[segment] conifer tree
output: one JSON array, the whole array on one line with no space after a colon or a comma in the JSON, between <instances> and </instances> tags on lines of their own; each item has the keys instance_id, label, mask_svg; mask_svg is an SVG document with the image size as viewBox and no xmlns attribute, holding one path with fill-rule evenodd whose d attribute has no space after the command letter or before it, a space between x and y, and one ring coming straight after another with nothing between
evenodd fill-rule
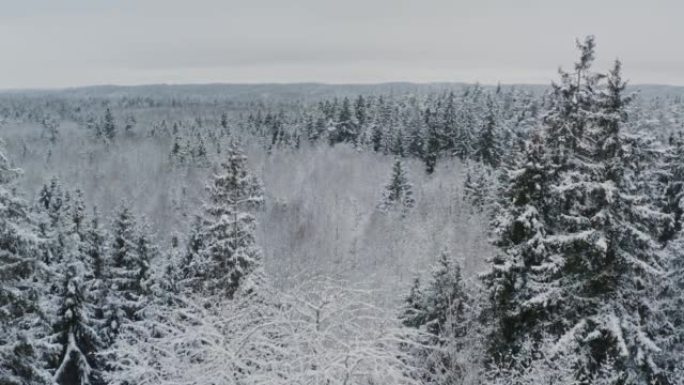
<instances>
[{"instance_id":1,"label":"conifer tree","mask_svg":"<svg viewBox=\"0 0 684 385\"><path fill-rule=\"evenodd\" d=\"M374 152L378 152L383 148L383 144L384 134L380 125L378 124L374 124L372 128L371 139L372 149Z\"/></svg>"},{"instance_id":2,"label":"conifer tree","mask_svg":"<svg viewBox=\"0 0 684 385\"><path fill-rule=\"evenodd\" d=\"M53 338L60 347L60 351L55 360L55 372L53 376L54 380L57 384L69 385L74 384L101 384L100 359L97 355L98 350L103 346L96 330L92 325L92 309L84 292L83 278L86 274L85 267L80 259L82 255L78 249L80 241L76 233L72 233L66 261L66 267L63 276L62 290L59 296L59 309L58 320L54 327L55 334Z\"/></svg>"},{"instance_id":3,"label":"conifer tree","mask_svg":"<svg viewBox=\"0 0 684 385\"><path fill-rule=\"evenodd\" d=\"M684 211L684 202L682 199L684 196L684 162L680 161L684 158L684 140L681 135L671 135L669 139L669 149L664 167L665 180L664 182L665 186L662 199L664 212L672 215L672 221L670 226L666 227L660 239L661 242L666 243L676 238L682 227L682 223Z\"/></svg>"},{"instance_id":4,"label":"conifer tree","mask_svg":"<svg viewBox=\"0 0 684 385\"><path fill-rule=\"evenodd\" d=\"M214 175L209 187L209 201L205 204L200 237L202 244L198 254L199 259L195 264L191 274L196 274L202 286L201 291L208 294L218 294L230 299L246 278L261 266L261 253L255 242L255 218L252 212L263 205L263 193L261 182L249 172L246 156L238 148L236 144L232 144L226 160L221 165L221 173Z\"/></svg>"},{"instance_id":5,"label":"conifer tree","mask_svg":"<svg viewBox=\"0 0 684 385\"><path fill-rule=\"evenodd\" d=\"M86 272L84 279L84 288L86 297L89 299L93 309L92 319L93 325L97 330L103 345L106 346L111 342L108 337L108 303L110 284L110 276L108 260L108 252L106 242L106 237L100 224L100 220L97 208L94 208L85 232L85 238Z\"/></svg>"},{"instance_id":6,"label":"conifer tree","mask_svg":"<svg viewBox=\"0 0 684 385\"><path fill-rule=\"evenodd\" d=\"M139 253L139 240L136 231L136 220L126 203L122 203L115 215L112 227L110 254L111 265L109 266L111 286L107 300L107 313L108 321L107 332L109 340L114 339L122 323L139 320L141 316L140 312L144 307L148 293L147 289L149 274L149 261Z\"/></svg>"},{"instance_id":7,"label":"conifer tree","mask_svg":"<svg viewBox=\"0 0 684 385\"><path fill-rule=\"evenodd\" d=\"M432 174L435 169L440 150L440 138L436 128L429 126L427 135L426 146L423 159L425 164L425 169L427 174Z\"/></svg>"},{"instance_id":8,"label":"conifer tree","mask_svg":"<svg viewBox=\"0 0 684 385\"><path fill-rule=\"evenodd\" d=\"M492 170L481 165L470 165L467 170L464 185L463 197L465 201L469 202L473 211L476 212L481 212L485 211L489 208L492 192L496 189L492 186L494 179Z\"/></svg>"},{"instance_id":9,"label":"conifer tree","mask_svg":"<svg viewBox=\"0 0 684 385\"><path fill-rule=\"evenodd\" d=\"M398 158L393 165L391 178L389 183L386 187L383 197L378 207L382 211L387 212L397 208L403 216L414 206L415 202L413 196L412 187L409 182L403 167L402 161Z\"/></svg>"},{"instance_id":10,"label":"conifer tree","mask_svg":"<svg viewBox=\"0 0 684 385\"><path fill-rule=\"evenodd\" d=\"M201 290L201 269L202 261L199 253L203 249L202 218L198 215L193 222L190 230L190 234L186 242L185 251L179 263L179 285L182 289L186 289L197 292Z\"/></svg>"},{"instance_id":11,"label":"conifer tree","mask_svg":"<svg viewBox=\"0 0 684 385\"><path fill-rule=\"evenodd\" d=\"M331 136L331 144L334 144L342 142L351 143L355 143L358 135L355 124L353 120L350 100L346 96L343 100L342 106L337 119L335 130Z\"/></svg>"},{"instance_id":12,"label":"conifer tree","mask_svg":"<svg viewBox=\"0 0 684 385\"><path fill-rule=\"evenodd\" d=\"M624 154L622 127L626 119L626 108L629 98L623 95L625 84L621 78L619 61L606 76L589 72L593 54L593 39L589 38L580 46L581 56L573 75L561 73L562 84L554 87L554 100L551 111L546 120L546 156L551 168L546 208L541 217L552 218L552 223L548 221L544 244L539 244L540 255L532 254L539 263L523 264L516 276L526 276L531 293L520 292L517 277L514 282L512 299L522 294L525 306L533 310L524 317L526 327L518 329L527 337L547 335L555 341L557 354L571 357L576 380L582 385L605 381L603 368L608 364L620 372L619 383L663 383L661 350L656 343L658 331L663 327L662 311L654 304L646 305L642 299L655 295L655 285L663 273L663 263L657 250L656 234L668 218L657 211L649 198L640 193L633 182L636 167ZM539 230L529 233L538 239ZM513 306L519 308L521 301L515 300ZM502 313L508 310L504 307L496 309Z\"/></svg>"},{"instance_id":13,"label":"conifer tree","mask_svg":"<svg viewBox=\"0 0 684 385\"><path fill-rule=\"evenodd\" d=\"M403 133L401 129L400 129L396 132L392 145L391 152L396 156L398 156L402 158L405 157L404 137Z\"/></svg>"},{"instance_id":14,"label":"conifer tree","mask_svg":"<svg viewBox=\"0 0 684 385\"><path fill-rule=\"evenodd\" d=\"M549 192L548 179L551 170L546 161L543 139L537 133L525 145L524 151L517 156L510 168L504 171L504 182L498 194L495 210L498 214L493 221L495 244L500 250L491 262L491 270L482 276L483 281L488 292L490 305L486 307L486 314L495 320L488 337L488 347L491 358L499 367L516 367L516 361L526 354L535 354L532 350L523 351L527 343L534 341L526 334L532 329L543 311L543 305L533 301L538 291L543 290L544 274L544 263L550 254L546 244L548 207L545 198Z\"/></svg>"},{"instance_id":15,"label":"conifer tree","mask_svg":"<svg viewBox=\"0 0 684 385\"><path fill-rule=\"evenodd\" d=\"M490 98L487 103L488 107L488 112L479 136L475 153L475 158L479 161L488 166L494 168L498 167L502 156L497 131L497 123L493 103Z\"/></svg>"},{"instance_id":16,"label":"conifer tree","mask_svg":"<svg viewBox=\"0 0 684 385\"><path fill-rule=\"evenodd\" d=\"M459 128L457 125L457 115L455 97L454 92L450 92L447 97L444 105L444 109L441 121L442 128L441 131L444 135L442 147L447 153L451 154L456 149L456 143L459 139Z\"/></svg>"},{"instance_id":17,"label":"conifer tree","mask_svg":"<svg viewBox=\"0 0 684 385\"><path fill-rule=\"evenodd\" d=\"M409 142L407 148L407 153L410 155L419 159L423 159L425 154L424 134L422 128L420 124L415 124L409 133Z\"/></svg>"},{"instance_id":18,"label":"conifer tree","mask_svg":"<svg viewBox=\"0 0 684 385\"><path fill-rule=\"evenodd\" d=\"M427 383L442 384L453 384L460 380L465 369L462 358L457 357L458 353L465 348L465 338L469 330L470 302L461 274L460 265L452 260L448 253L442 252L433 268L431 279L426 287L421 290L419 281L415 280L404 306L400 319L405 326L417 328L425 331L429 337L424 341L420 341L422 345L438 347L437 349L423 348L413 349L411 352L429 374L422 379Z\"/></svg>"},{"instance_id":19,"label":"conifer tree","mask_svg":"<svg viewBox=\"0 0 684 385\"><path fill-rule=\"evenodd\" d=\"M117 130L114 118L110 109L108 107L105 112L103 123L103 133L104 137L108 140L113 140L116 136L116 132Z\"/></svg>"},{"instance_id":20,"label":"conifer tree","mask_svg":"<svg viewBox=\"0 0 684 385\"><path fill-rule=\"evenodd\" d=\"M42 341L49 331L46 316L39 302L40 296L45 295L47 290L43 283L48 273L40 261L40 239L36 228L29 215L27 204L17 196L12 185L21 171L12 167L8 160L0 150L0 326L0 383L9 385L38 384L51 384L51 376L46 369L45 360L54 347Z\"/></svg>"}]
</instances>

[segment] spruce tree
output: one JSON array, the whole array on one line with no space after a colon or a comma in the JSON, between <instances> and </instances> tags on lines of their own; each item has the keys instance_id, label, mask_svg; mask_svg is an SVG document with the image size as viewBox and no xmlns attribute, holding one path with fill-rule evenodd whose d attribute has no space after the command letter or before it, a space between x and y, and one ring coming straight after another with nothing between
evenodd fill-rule
<instances>
[{"instance_id":1,"label":"spruce tree","mask_svg":"<svg viewBox=\"0 0 684 385\"><path fill-rule=\"evenodd\" d=\"M45 366L46 357L54 347L44 342L49 329L46 315L38 300L48 292L43 280L50 277L41 262L40 241L37 230L29 214L27 204L17 196L12 184L21 171L12 167L8 160L0 150L0 326L0 383L9 385L38 384L51 384L51 377Z\"/></svg>"},{"instance_id":2,"label":"spruce tree","mask_svg":"<svg viewBox=\"0 0 684 385\"><path fill-rule=\"evenodd\" d=\"M684 159L684 139L681 134L677 135L671 135L669 139L669 146L664 167L664 183L665 187L662 196L662 204L664 212L672 215L672 221L670 225L664 229L660 241L666 243L676 238L682 227L682 223L684 211L683 201L684 193L684 162L681 161Z\"/></svg>"},{"instance_id":3,"label":"spruce tree","mask_svg":"<svg viewBox=\"0 0 684 385\"><path fill-rule=\"evenodd\" d=\"M183 290L200 291L202 283L201 278L201 273L202 261L199 254L203 248L202 219L200 216L196 216L191 227L189 236L186 242L185 251L179 262L179 285Z\"/></svg>"},{"instance_id":4,"label":"spruce tree","mask_svg":"<svg viewBox=\"0 0 684 385\"><path fill-rule=\"evenodd\" d=\"M83 255L79 248L80 241L77 233L72 233L68 251L69 255L65 257L66 268L62 274L63 278L62 289L59 296L59 312L57 322L54 327L55 334L53 338L60 347L60 351L54 363L55 371L53 377L56 383L65 385L78 384L98 384L102 382L100 371L100 359L97 354L102 344L96 329L92 323L92 309L84 292L83 279L87 273L81 259Z\"/></svg>"},{"instance_id":5,"label":"spruce tree","mask_svg":"<svg viewBox=\"0 0 684 385\"><path fill-rule=\"evenodd\" d=\"M358 135L355 122L353 120L350 100L346 96L343 100L342 106L336 122L336 127L330 138L331 144L342 143L340 142L355 143Z\"/></svg>"},{"instance_id":6,"label":"spruce tree","mask_svg":"<svg viewBox=\"0 0 684 385\"><path fill-rule=\"evenodd\" d=\"M246 156L238 148L236 144L232 144L226 160L221 165L221 173L214 175L208 187L209 199L204 208L201 234L202 244L198 254L199 260L195 263L192 274L196 274L202 286L201 292L211 295L215 294L231 298L244 281L257 269L261 267L261 253L255 242L255 218L252 212L263 205L263 190L260 182L248 169Z\"/></svg>"},{"instance_id":7,"label":"spruce tree","mask_svg":"<svg viewBox=\"0 0 684 385\"><path fill-rule=\"evenodd\" d=\"M379 152L383 147L384 134L382 128L379 124L378 125L377 123L373 125L371 134L371 138L372 150L375 152Z\"/></svg>"},{"instance_id":8,"label":"spruce tree","mask_svg":"<svg viewBox=\"0 0 684 385\"><path fill-rule=\"evenodd\" d=\"M663 326L662 311L654 304L648 304L643 300L655 294L655 284L662 276L664 266L656 247L656 237L667 217L656 210L648 197L644 196L633 182L637 167L624 154L624 137L621 131L626 120L626 106L630 98L623 96L625 85L621 78L619 61L606 76L589 72L593 54L593 39L589 38L580 46L581 56L573 74L561 73L562 84L554 87L552 108L545 121L545 156L550 168L548 194L540 207L546 207L540 218L547 218L544 232L532 231L525 239L545 239L533 250L531 262L518 260L510 294L495 302L494 312L516 314L518 309L526 310L523 318L525 327L519 328L521 338L546 336L555 343L557 357L571 357L575 378L580 385L604 381L606 364L619 371L619 383L662 383L661 350L656 343L657 335ZM510 260L494 266L493 277L498 279L497 270L507 271L514 262ZM498 288L505 287L506 275L502 273L503 284L494 284L492 294L496 299Z\"/></svg>"},{"instance_id":9,"label":"spruce tree","mask_svg":"<svg viewBox=\"0 0 684 385\"><path fill-rule=\"evenodd\" d=\"M465 338L469 330L469 319L471 308L471 302L466 290L461 274L460 265L447 253L443 251L433 269L431 278L427 286L421 290L419 281L415 280L404 306L400 319L405 326L421 329L426 333L426 338L420 342L425 348L414 348L410 350L414 357L427 371L427 375L423 376L423 382L438 384L453 384L462 379L465 368L462 358L457 354L465 348Z\"/></svg>"},{"instance_id":10,"label":"spruce tree","mask_svg":"<svg viewBox=\"0 0 684 385\"><path fill-rule=\"evenodd\" d=\"M440 138L438 133L435 127L428 126L427 138L425 146L424 156L425 170L427 174L432 174L435 169L441 148L440 145Z\"/></svg>"},{"instance_id":11,"label":"spruce tree","mask_svg":"<svg viewBox=\"0 0 684 385\"><path fill-rule=\"evenodd\" d=\"M401 159L397 158L393 165L391 178L389 183L386 187L383 197L378 206L381 211L388 212L397 208L403 216L414 206L415 202L413 196L412 187L408 180L406 173L404 170Z\"/></svg>"},{"instance_id":12,"label":"spruce tree","mask_svg":"<svg viewBox=\"0 0 684 385\"><path fill-rule=\"evenodd\" d=\"M493 233L499 252L490 262L492 267L482 278L488 293L490 304L485 307L486 315L496 320L490 330L487 343L492 362L499 367L516 367L521 356L535 354L525 344L534 340L527 335L533 329L545 310L544 304L533 301L539 291L544 290L544 263L550 254L546 244L548 207L545 198L549 192L549 177L550 169L545 156L543 138L536 133L525 145L524 151L519 154L511 166L505 170L503 180L495 206L496 215L493 219Z\"/></svg>"},{"instance_id":13,"label":"spruce tree","mask_svg":"<svg viewBox=\"0 0 684 385\"><path fill-rule=\"evenodd\" d=\"M487 103L488 111L477 142L477 146L475 152L475 158L479 161L488 166L494 168L498 167L502 156L498 137L496 117L492 100L490 98Z\"/></svg>"},{"instance_id":14,"label":"spruce tree","mask_svg":"<svg viewBox=\"0 0 684 385\"><path fill-rule=\"evenodd\" d=\"M111 140L115 138L117 133L117 129L114 118L110 109L106 108L103 123L103 134L106 139Z\"/></svg>"},{"instance_id":15,"label":"spruce tree","mask_svg":"<svg viewBox=\"0 0 684 385\"><path fill-rule=\"evenodd\" d=\"M92 319L94 326L97 330L103 345L107 345L111 342L108 337L109 326L108 324L108 302L110 286L110 275L108 259L107 239L104 230L101 226L98 211L94 208L85 232L85 237L84 241L85 245L86 265L88 266L84 280L84 289L93 309Z\"/></svg>"},{"instance_id":16,"label":"spruce tree","mask_svg":"<svg viewBox=\"0 0 684 385\"><path fill-rule=\"evenodd\" d=\"M140 311L144 308L148 293L149 264L144 255L139 254L139 236L136 232L136 221L134 216L126 203L122 203L115 215L111 230L110 261L110 287L107 300L107 315L108 319L107 332L110 341L115 338L119 328L123 323L138 321L141 317Z\"/></svg>"}]
</instances>

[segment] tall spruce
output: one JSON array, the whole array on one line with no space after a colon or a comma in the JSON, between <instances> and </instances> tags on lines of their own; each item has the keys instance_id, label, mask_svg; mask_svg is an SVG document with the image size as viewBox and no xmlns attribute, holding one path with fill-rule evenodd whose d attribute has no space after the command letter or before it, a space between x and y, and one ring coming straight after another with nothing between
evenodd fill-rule
<instances>
[{"instance_id":1,"label":"tall spruce","mask_svg":"<svg viewBox=\"0 0 684 385\"><path fill-rule=\"evenodd\" d=\"M522 266L515 276L527 276L526 284L521 291L517 278L513 283L511 299L521 294L524 301L516 300L512 309L525 305L533 310L524 317L526 327L520 328L521 339L548 336L554 341L557 357L571 357L575 380L582 385L605 381L603 368L608 364L620 372L618 383L626 384L649 383L665 383L660 349L656 343L657 335L663 324L662 311L654 304L643 300L654 295L656 282L664 277L663 263L657 251L656 234L668 218L655 209L649 198L640 193L631 182L635 167L623 153L623 136L621 131L626 120L626 106L630 98L624 95L625 84L621 77L619 61L607 75L589 72L594 55L594 39L590 37L579 45L581 55L573 74L561 72L561 84L554 87L552 108L545 121L546 157L551 169L547 195L541 207L547 208L541 217L553 218L546 225L544 243L539 244L541 255L532 254L538 262ZM511 310L494 302L494 311L506 314ZM504 285L492 285L496 289Z\"/></svg>"},{"instance_id":2,"label":"tall spruce","mask_svg":"<svg viewBox=\"0 0 684 385\"><path fill-rule=\"evenodd\" d=\"M487 166L495 168L499 166L501 160L502 154L499 141L497 129L497 119L493 101L490 96L487 102L487 114L480 132L475 151L475 158Z\"/></svg>"},{"instance_id":3,"label":"tall spruce","mask_svg":"<svg viewBox=\"0 0 684 385\"><path fill-rule=\"evenodd\" d=\"M204 207L201 225L201 248L197 256L198 260L193 262L191 272L196 277L186 277L185 279L195 280L201 285L200 292L232 298L236 291L251 274L261 266L261 252L255 241L255 232L256 220L252 212L262 206L264 202L262 184L248 169L247 158L234 142L227 154L227 158L221 165L220 173L214 175L208 187L209 198Z\"/></svg>"},{"instance_id":4,"label":"tall spruce","mask_svg":"<svg viewBox=\"0 0 684 385\"><path fill-rule=\"evenodd\" d=\"M109 140L113 140L117 134L117 129L115 121L112 113L110 108L106 108L103 120L102 127L103 127L102 131L105 138Z\"/></svg>"},{"instance_id":5,"label":"tall spruce","mask_svg":"<svg viewBox=\"0 0 684 385\"><path fill-rule=\"evenodd\" d=\"M62 273L62 289L59 295L59 309L53 338L60 347L60 351L56 356L53 379L57 384L66 385L86 385L102 383L100 368L102 359L97 355L103 345L93 322L93 310L85 289L84 278L87 274L86 267L83 262L83 252L80 247L81 241L78 233L74 232L69 235L69 245L66 250L67 254L64 259L65 266Z\"/></svg>"},{"instance_id":6,"label":"tall spruce","mask_svg":"<svg viewBox=\"0 0 684 385\"><path fill-rule=\"evenodd\" d=\"M549 175L550 169L545 155L543 138L538 133L525 143L524 151L518 154L511 165L503 171L503 180L495 206L496 215L493 220L494 244L500 249L491 261L491 269L482 278L488 293L490 305L485 307L487 316L496 320L490 328L487 345L492 363L497 367L515 367L522 353L533 354L528 345L535 338L541 336L529 332L540 326L536 323L543 317L546 310L544 303L535 301L539 293L545 290L545 263L550 254L547 245L547 219L548 207L545 198L549 192Z\"/></svg>"},{"instance_id":7,"label":"tall spruce","mask_svg":"<svg viewBox=\"0 0 684 385\"><path fill-rule=\"evenodd\" d=\"M108 337L110 341L116 338L119 328L123 323L136 321L142 318L141 311L144 309L149 291L149 262L144 255L140 253L139 235L136 230L136 219L126 203L122 203L115 214L111 229L110 261L109 269L110 273L110 286L107 299Z\"/></svg>"},{"instance_id":8,"label":"tall spruce","mask_svg":"<svg viewBox=\"0 0 684 385\"><path fill-rule=\"evenodd\" d=\"M0 326L0 383L10 385L37 384L52 384L50 373L46 369L45 361L54 348L45 338L50 331L46 315L40 303L41 296L45 296L47 290L43 280L50 277L41 261L41 240L38 236L38 231L30 216L27 204L16 194L13 183L21 171L12 167L5 155L0 150Z\"/></svg>"},{"instance_id":9,"label":"tall spruce","mask_svg":"<svg viewBox=\"0 0 684 385\"><path fill-rule=\"evenodd\" d=\"M419 281L415 280L400 315L400 319L405 326L421 329L425 333L420 343L421 347L414 347L410 350L415 359L425 368L427 373L423 376L422 380L431 384L452 384L461 382L465 369L464 362L458 353L464 349L465 338L469 330L469 320L471 308L471 302L462 278L460 265L446 252L442 252L433 268L432 275L426 287L421 288Z\"/></svg>"},{"instance_id":10,"label":"tall spruce","mask_svg":"<svg viewBox=\"0 0 684 385\"><path fill-rule=\"evenodd\" d=\"M401 159L397 158L393 165L391 178L385 189L383 197L378 206L381 211L388 212L393 210L397 210L404 215L415 205L415 201L412 190L412 186L409 182L405 171Z\"/></svg>"}]
</instances>

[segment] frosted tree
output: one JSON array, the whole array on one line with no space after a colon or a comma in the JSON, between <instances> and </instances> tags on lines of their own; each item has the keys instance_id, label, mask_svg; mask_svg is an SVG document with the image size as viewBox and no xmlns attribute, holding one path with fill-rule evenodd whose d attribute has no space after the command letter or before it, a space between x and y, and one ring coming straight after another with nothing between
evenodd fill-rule
<instances>
[{"instance_id":1,"label":"frosted tree","mask_svg":"<svg viewBox=\"0 0 684 385\"><path fill-rule=\"evenodd\" d=\"M415 205L415 200L413 197L412 187L409 182L401 160L396 159L393 166L391 178L389 183L385 188L384 194L382 199L378 206L381 211L388 212L397 209L404 215Z\"/></svg>"},{"instance_id":2,"label":"frosted tree","mask_svg":"<svg viewBox=\"0 0 684 385\"><path fill-rule=\"evenodd\" d=\"M189 265L185 264L181 269L191 270L193 276L184 279L197 279L201 286L201 291L212 294L222 294L230 299L244 279L261 266L261 253L255 242L255 218L252 212L263 205L263 191L260 181L249 172L246 155L233 144L227 154L227 158L221 165L220 173L214 175L208 187L209 198L204 207L201 226L201 248L198 253L198 260Z\"/></svg>"},{"instance_id":3,"label":"frosted tree","mask_svg":"<svg viewBox=\"0 0 684 385\"><path fill-rule=\"evenodd\" d=\"M141 383L201 385L210 383L231 384L306 384L361 385L387 382L402 385L420 384L413 376L424 370L411 364L408 356L400 347L413 342L413 332L399 326L391 312L373 305L368 291L350 289L349 282L336 282L325 278L303 282L285 291L274 291L263 286L248 293L239 288L232 301L225 301L222 306L208 307L202 305L203 299L191 295L179 308L157 307L150 318L158 334L152 338L139 338L137 334L121 339L113 349L122 359L116 362L117 370L107 377L112 384Z\"/></svg>"},{"instance_id":4,"label":"frosted tree","mask_svg":"<svg viewBox=\"0 0 684 385\"><path fill-rule=\"evenodd\" d=\"M427 370L422 379L428 383L445 384L459 383L463 378L467 360L461 353L466 350L466 337L469 331L469 326L474 317L469 298L461 274L460 265L451 258L448 253L442 252L433 270L431 279L425 288L421 289L417 280L412 287L400 316L402 323L407 326L417 328L425 333L419 341L419 347L412 346L408 349L414 360Z\"/></svg>"},{"instance_id":5,"label":"frosted tree","mask_svg":"<svg viewBox=\"0 0 684 385\"><path fill-rule=\"evenodd\" d=\"M336 121L335 130L330 135L330 140L331 144L341 143L339 142L355 143L358 135L356 124L353 120L353 117L351 103L349 99L345 97L343 100L339 115Z\"/></svg>"},{"instance_id":6,"label":"frosted tree","mask_svg":"<svg viewBox=\"0 0 684 385\"><path fill-rule=\"evenodd\" d=\"M59 178L53 177L49 184L45 184L39 192L38 199L38 212L36 217L41 235L45 240L43 247L44 251L43 261L49 264L55 264L59 263L63 255L63 250L65 241L64 237L67 231L68 203L68 196L64 191Z\"/></svg>"},{"instance_id":7,"label":"frosted tree","mask_svg":"<svg viewBox=\"0 0 684 385\"><path fill-rule=\"evenodd\" d=\"M102 382L99 369L100 365L100 357L97 356L98 350L102 347L102 343L92 323L92 309L84 292L83 278L86 274L84 265L79 259L82 255L78 248L80 241L76 233L72 233L68 250L68 255L65 259L66 266L62 274L63 276L62 290L59 296L59 311L57 321L54 327L55 333L52 338L61 347L55 361L53 378L56 383L68 385L75 384L98 384Z\"/></svg>"},{"instance_id":8,"label":"frosted tree","mask_svg":"<svg viewBox=\"0 0 684 385\"><path fill-rule=\"evenodd\" d=\"M117 129L115 121L112 113L110 108L106 108L103 120L102 127L102 132L104 136L107 140L112 140L116 137Z\"/></svg>"},{"instance_id":9,"label":"frosted tree","mask_svg":"<svg viewBox=\"0 0 684 385\"><path fill-rule=\"evenodd\" d=\"M202 218L198 215L191 226L190 233L185 245L185 250L179 261L179 285L181 289L185 289L193 291L199 291L202 285L201 274L202 262L200 253L203 248L202 228Z\"/></svg>"},{"instance_id":10,"label":"frosted tree","mask_svg":"<svg viewBox=\"0 0 684 385\"><path fill-rule=\"evenodd\" d=\"M495 320L489 332L487 343L492 362L501 367L513 368L519 365L518 358L529 359L530 349L535 344L528 344L527 352L521 352L524 344L531 341L527 331L536 325L544 311L545 303L534 300L539 292L548 288L544 287L545 268L553 264L546 264L550 255L546 242L548 230L547 222L548 204L545 199L549 192L549 174L551 170L545 156L543 138L536 133L530 141L526 142L524 151L518 155L512 165L505 171L495 208L496 214L493 218L493 226L494 243L500 250L491 261L491 269L481 276L487 290L489 303L485 308L485 313Z\"/></svg>"},{"instance_id":11,"label":"frosted tree","mask_svg":"<svg viewBox=\"0 0 684 385\"><path fill-rule=\"evenodd\" d=\"M500 141L498 137L497 120L496 113L493 102L490 97L488 100L487 104L488 108L488 112L478 138L474 155L477 160L490 167L495 168L499 166L502 156L502 150L500 147Z\"/></svg>"},{"instance_id":12,"label":"frosted tree","mask_svg":"<svg viewBox=\"0 0 684 385\"><path fill-rule=\"evenodd\" d=\"M148 294L149 276L149 262L146 255L141 254L140 236L136 231L136 223L135 218L126 204L122 203L114 218L111 233L111 244L109 248L110 256L110 286L107 300L108 336L110 340L115 338L121 324L128 321L135 321L141 318L140 311L144 308Z\"/></svg>"},{"instance_id":13,"label":"frosted tree","mask_svg":"<svg viewBox=\"0 0 684 385\"><path fill-rule=\"evenodd\" d=\"M578 383L593 383L598 380L603 366L609 362L622 373L620 383L644 383L657 381L661 368L660 349L654 341L662 321L661 310L653 304L647 305L643 300L654 295L655 284L663 275L663 264L656 247L657 230L667 218L655 209L648 197L641 194L632 182L635 166L624 156L621 130L626 118L626 108L629 98L623 95L625 85L621 78L619 61L607 75L595 74L589 71L593 53L593 38L588 38L580 47L581 55L573 75L561 73L562 85L554 87L554 100L551 111L546 120L546 148L552 169L546 214L554 221L539 249L540 255L531 254L536 259L544 259L538 266L524 264L523 274L532 271L527 287L536 287L525 302L532 309L533 321L521 329L526 336L547 334L556 340L556 352L572 358ZM519 289L516 279L514 289Z\"/></svg>"},{"instance_id":14,"label":"frosted tree","mask_svg":"<svg viewBox=\"0 0 684 385\"><path fill-rule=\"evenodd\" d=\"M9 385L32 384L51 384L51 377L45 366L46 355L55 348L45 339L49 331L45 314L38 299L47 292L44 282L47 272L40 260L41 239L37 236L38 232L29 215L27 204L17 196L12 185L21 171L13 168L4 154L0 151L0 325L0 383Z\"/></svg>"},{"instance_id":15,"label":"frosted tree","mask_svg":"<svg viewBox=\"0 0 684 385\"><path fill-rule=\"evenodd\" d=\"M681 230L684 211L684 202L681 197L684 197L684 165L681 161L684 157L684 138L680 135L671 135L669 139L669 148L663 169L664 172L665 186L663 194L663 211L672 215L673 219L671 225L666 228L661 238L661 242L668 242L674 239Z\"/></svg>"},{"instance_id":16,"label":"frosted tree","mask_svg":"<svg viewBox=\"0 0 684 385\"><path fill-rule=\"evenodd\" d=\"M469 203L474 212L482 212L489 211L491 205L492 195L496 190L495 185L496 179L492 170L488 167L484 167L480 164L472 164L468 166L463 186L463 199Z\"/></svg>"},{"instance_id":17,"label":"frosted tree","mask_svg":"<svg viewBox=\"0 0 684 385\"><path fill-rule=\"evenodd\" d=\"M589 72L595 53L595 44L593 36L589 36L582 42L576 42L580 53L580 58L575 64L575 72L571 73L560 71L561 82L552 84L552 90L550 110L543 119L546 127L546 134L548 145L552 152L550 155L554 163L559 170L563 170L571 165L567 164L577 150L586 127L589 115L595 104L597 84L603 76Z\"/></svg>"},{"instance_id":18,"label":"frosted tree","mask_svg":"<svg viewBox=\"0 0 684 385\"><path fill-rule=\"evenodd\" d=\"M546 119L543 146L528 147L526 159L516 162L518 170L508 175L508 187L502 191L502 215L497 218L495 230L501 252L492 262L492 270L484 277L490 293L491 313L498 319L490 337L491 360L499 363L499 368L518 367L516 376L524 374L541 364L554 375L568 377L555 370L568 370L568 366L558 364L569 359L573 383L668 383L667 369L663 364L662 346L658 345L660 335L668 326L659 302L654 300L658 290L658 282L664 278L665 264L660 255L657 239L669 217L658 210L643 190L641 163L630 149L630 141L623 132L629 96L624 96L625 84L622 80L619 61L607 75L590 73L594 46L592 37L579 45L581 56L573 74L561 73L562 84L554 86L552 107ZM539 377L527 377L528 383L538 383Z\"/></svg>"},{"instance_id":19,"label":"frosted tree","mask_svg":"<svg viewBox=\"0 0 684 385\"><path fill-rule=\"evenodd\" d=\"M93 319L93 327L97 328L100 338L105 345L112 341L107 338L108 326L108 301L110 285L110 272L109 270L107 240L104 230L101 226L98 212L95 207L86 228L84 240L86 263L87 268L84 280L84 290L93 308L92 321Z\"/></svg>"},{"instance_id":20,"label":"frosted tree","mask_svg":"<svg viewBox=\"0 0 684 385\"><path fill-rule=\"evenodd\" d=\"M427 174L431 174L434 172L441 149L441 143L439 134L436 127L428 125L427 138L425 144L424 156L423 158L425 165L425 170Z\"/></svg>"}]
</instances>

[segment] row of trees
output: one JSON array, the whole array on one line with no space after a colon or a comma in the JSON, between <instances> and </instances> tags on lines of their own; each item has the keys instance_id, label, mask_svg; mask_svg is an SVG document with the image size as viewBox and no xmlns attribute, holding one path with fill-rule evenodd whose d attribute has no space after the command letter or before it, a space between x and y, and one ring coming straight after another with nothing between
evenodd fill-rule
<instances>
[{"instance_id":1,"label":"row of trees","mask_svg":"<svg viewBox=\"0 0 684 385\"><path fill-rule=\"evenodd\" d=\"M631 95L626 95L619 60L607 74L591 72L595 43L591 36L578 45L581 56L571 73L561 72L561 82L554 84L550 107L539 129L532 132L523 149L499 170L498 187L485 203L492 218L492 234L498 252L481 278L483 296L468 294L458 273L444 258L427 289L415 284L407 299L403 319L405 324L427 330L434 336L435 346L455 345L436 357L418 351L415 355L426 362L430 371L429 383L454 383L468 365L468 359L452 360L455 353L467 351L466 357L479 356L481 380L498 384L676 384L682 381L682 330L681 173L681 141L674 137L664 146L645 133L633 133L625 127ZM475 334L485 345L474 349L463 343Z\"/></svg>"},{"instance_id":2,"label":"row of trees","mask_svg":"<svg viewBox=\"0 0 684 385\"><path fill-rule=\"evenodd\" d=\"M0 246L0 303L3 328L0 337L0 384L46 383L73 384L91 384L110 383L119 377L118 364L121 358L114 348L147 327L145 323L154 304L165 303L181 293L231 299L238 288L259 279L260 255L254 239L254 216L250 213L264 202L260 183L247 169L245 156L233 145L221 169L208 186L210 199L197 219L184 251L180 251L176 239L170 253L160 253L145 222L123 203L113 217L108 230L102 227L96 210L88 216L81 192L64 192L58 180L54 179L42 188L35 205L29 205L17 196L11 182L18 173L4 156L0 156L2 214L0 220L2 239Z\"/></svg>"}]
</instances>

